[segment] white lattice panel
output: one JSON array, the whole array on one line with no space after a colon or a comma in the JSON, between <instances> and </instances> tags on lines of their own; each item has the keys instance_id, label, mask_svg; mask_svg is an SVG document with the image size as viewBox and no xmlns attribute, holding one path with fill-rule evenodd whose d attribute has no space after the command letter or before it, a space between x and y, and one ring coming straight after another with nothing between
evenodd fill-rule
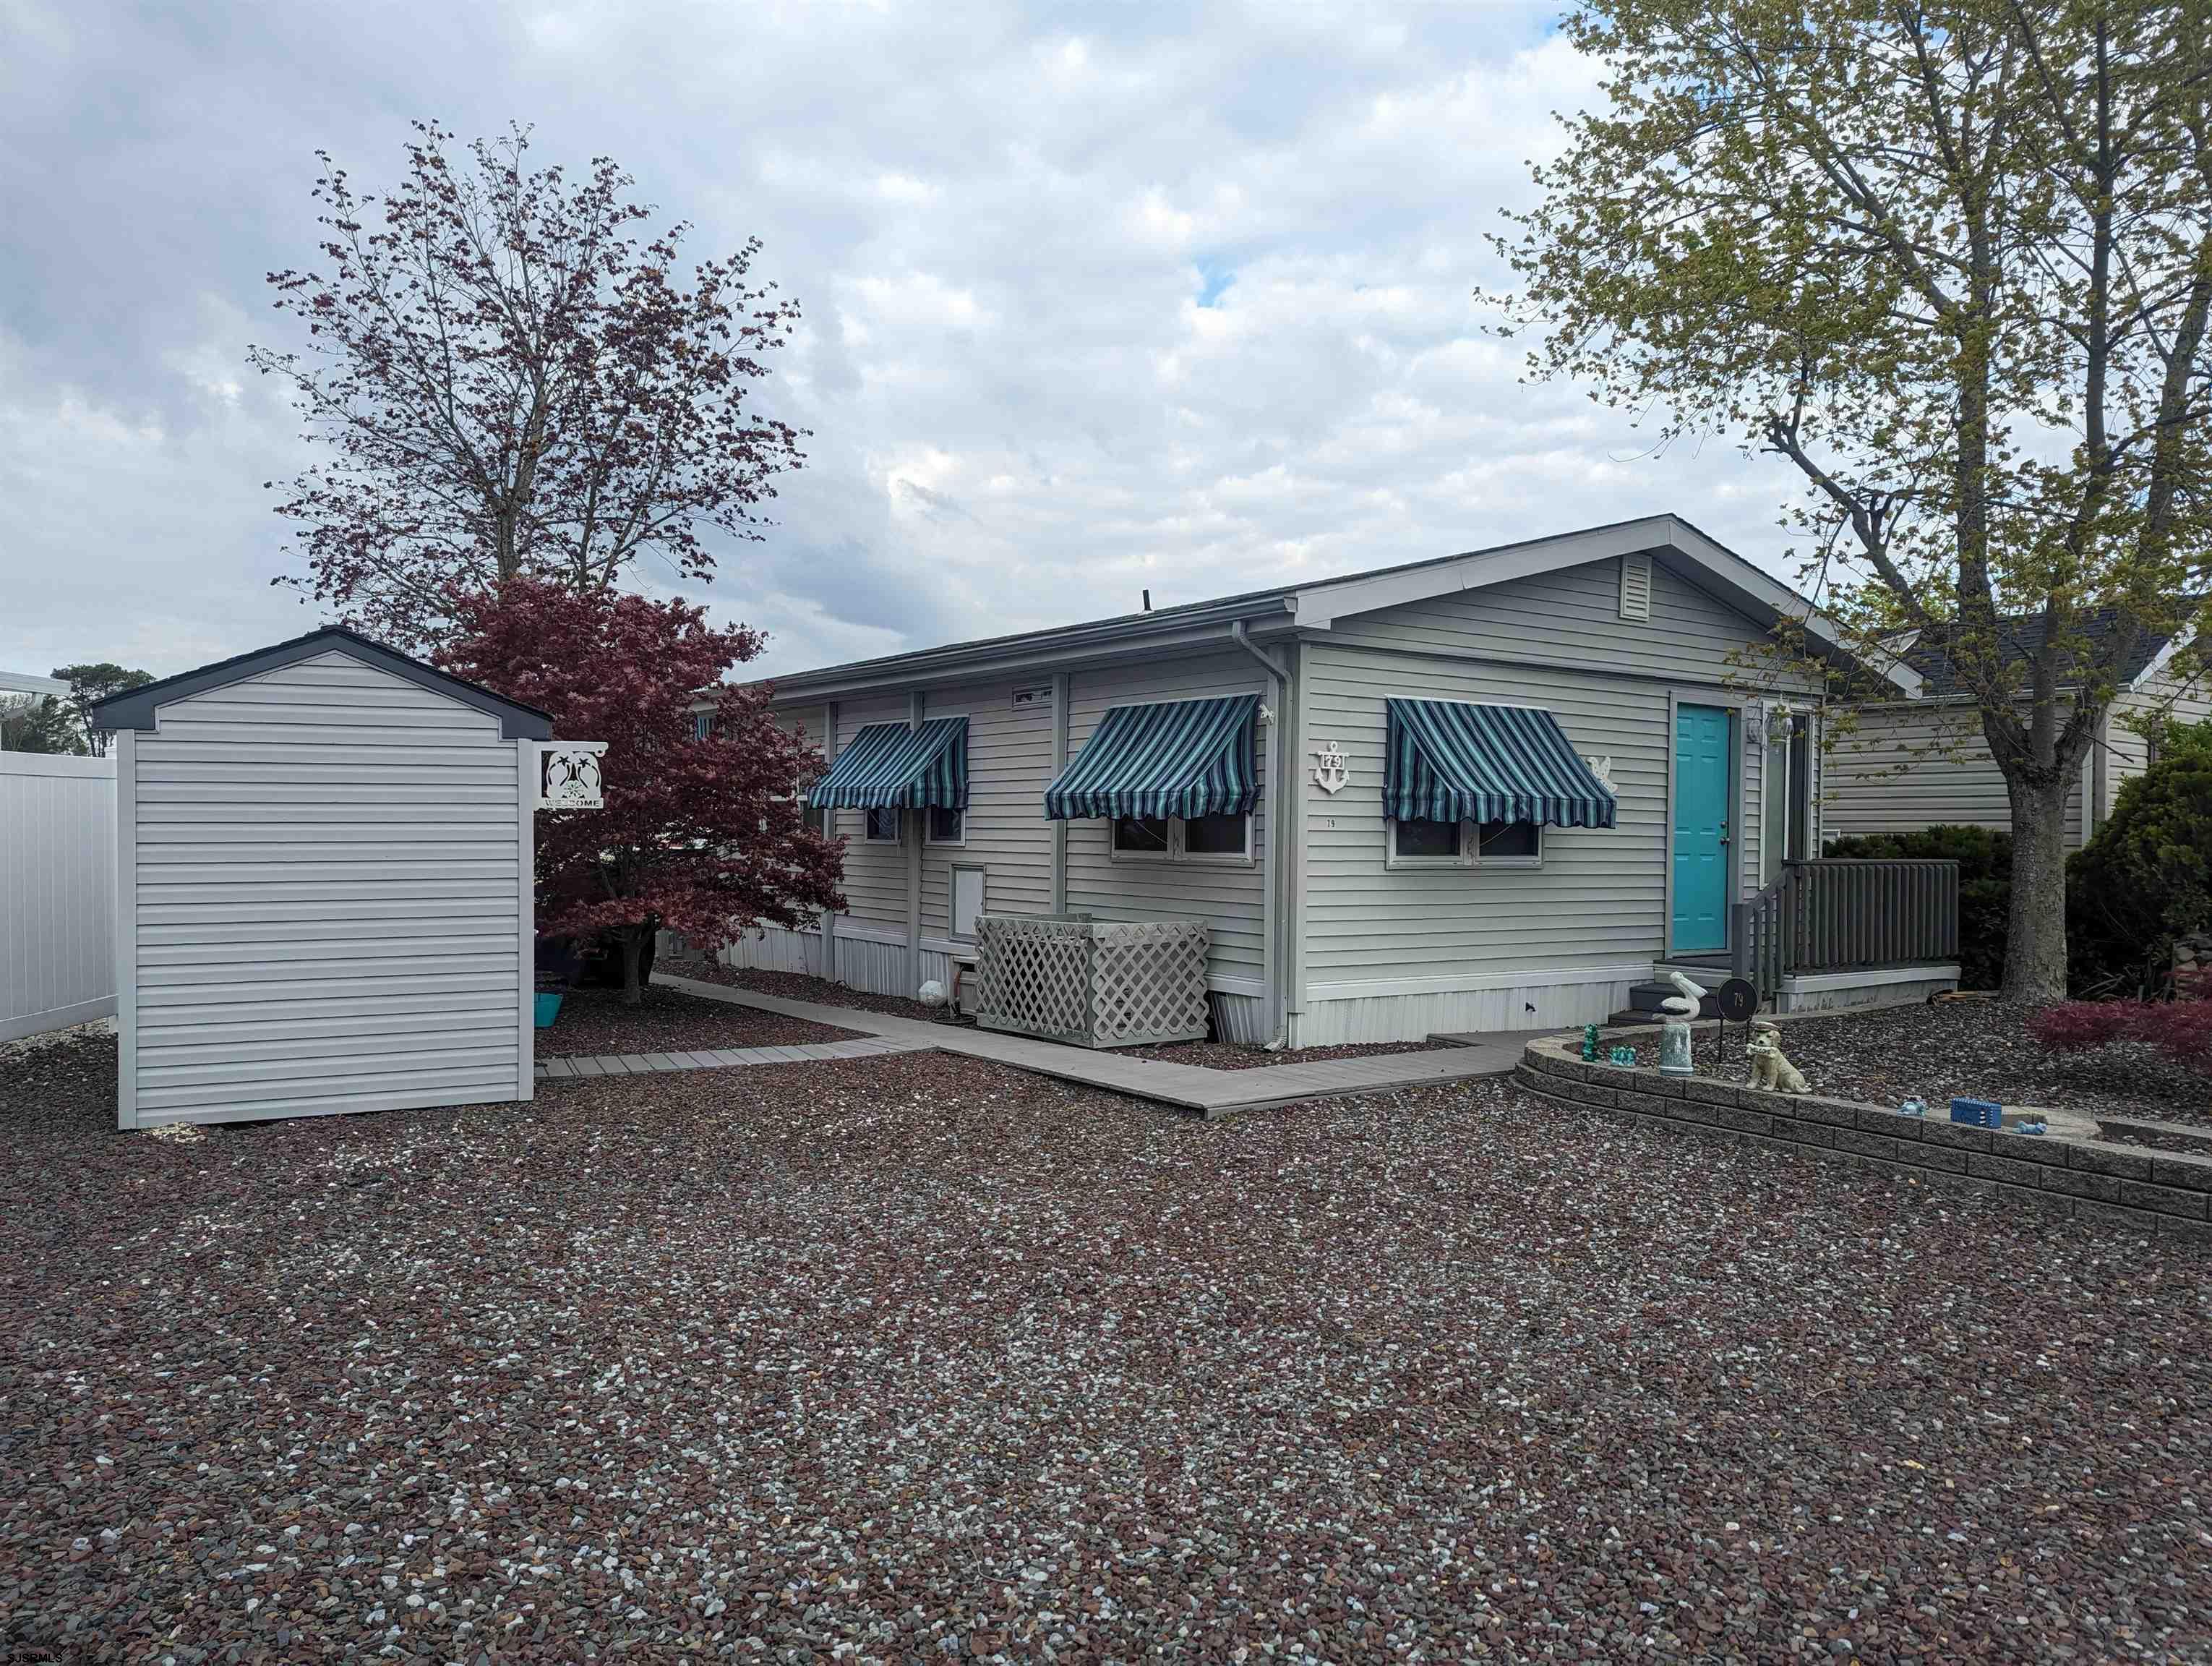
<instances>
[{"instance_id":1,"label":"white lattice panel","mask_svg":"<svg viewBox=\"0 0 2212 1666\"><path fill-rule=\"evenodd\" d=\"M977 925L978 1022L986 1027L1033 1034L1087 1046L1111 1047L1205 1037L1209 1022L1205 971L1210 935L1205 926L1182 922L1107 922L1075 916L984 915Z\"/></svg>"}]
</instances>

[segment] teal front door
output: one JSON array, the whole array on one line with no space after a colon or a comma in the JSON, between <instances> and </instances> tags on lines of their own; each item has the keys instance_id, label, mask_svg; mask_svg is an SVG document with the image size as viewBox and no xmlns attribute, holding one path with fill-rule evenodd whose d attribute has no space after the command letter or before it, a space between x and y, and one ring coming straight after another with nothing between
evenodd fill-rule
<instances>
[{"instance_id":1,"label":"teal front door","mask_svg":"<svg viewBox=\"0 0 2212 1666\"><path fill-rule=\"evenodd\" d=\"M1678 954L1720 952L1728 946L1729 812L1732 798L1732 713L1724 708L1683 704L1676 708L1672 830L1672 907L1669 952Z\"/></svg>"}]
</instances>

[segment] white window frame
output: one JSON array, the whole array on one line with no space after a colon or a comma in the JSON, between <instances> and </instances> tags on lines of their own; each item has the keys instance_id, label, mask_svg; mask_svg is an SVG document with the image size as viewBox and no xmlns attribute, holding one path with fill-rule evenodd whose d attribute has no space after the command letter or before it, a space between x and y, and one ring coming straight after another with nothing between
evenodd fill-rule
<instances>
[{"instance_id":1,"label":"white window frame","mask_svg":"<svg viewBox=\"0 0 2212 1666\"><path fill-rule=\"evenodd\" d=\"M1456 824L1455 850L1450 856L1408 856L1398 854L1395 843L1396 819L1386 818L1386 870L1425 870L1491 868L1503 870L1539 870L1544 866L1545 830L1543 823L1529 824L1536 828L1536 852L1532 855L1504 855L1484 857L1480 853L1479 824L1465 818Z\"/></svg>"},{"instance_id":2,"label":"white window frame","mask_svg":"<svg viewBox=\"0 0 2212 1666\"><path fill-rule=\"evenodd\" d=\"M1167 863L1228 867L1247 867L1257 865L1255 811L1243 812L1243 848L1241 853L1199 853L1186 849L1184 818L1167 817L1168 848L1163 851L1132 851L1121 849L1114 842L1115 818L1104 818L1108 854L1112 861L1141 864Z\"/></svg>"},{"instance_id":3,"label":"white window frame","mask_svg":"<svg viewBox=\"0 0 2212 1666\"><path fill-rule=\"evenodd\" d=\"M894 807L887 811L865 808L860 812L863 817L863 843L880 847L898 847L903 845L906 818L904 809ZM873 817L887 812L897 818L894 824L895 831L892 836L886 838L878 836L873 830Z\"/></svg>"},{"instance_id":4,"label":"white window frame","mask_svg":"<svg viewBox=\"0 0 2212 1666\"><path fill-rule=\"evenodd\" d=\"M1115 843L1115 830L1116 823L1121 818L1108 817L1103 818L1109 856L1112 861L1140 864L1158 864L1174 861L1179 841L1179 818L1167 818L1167 848L1161 850L1124 850ZM1130 818L1129 819L1159 819L1146 818Z\"/></svg>"},{"instance_id":5,"label":"white window frame","mask_svg":"<svg viewBox=\"0 0 2212 1666\"><path fill-rule=\"evenodd\" d=\"M960 831L957 837L941 838L937 836L934 823L936 810L929 810L921 812L926 846L944 848L963 848L967 845L969 809L963 808L957 812L960 818Z\"/></svg>"}]
</instances>

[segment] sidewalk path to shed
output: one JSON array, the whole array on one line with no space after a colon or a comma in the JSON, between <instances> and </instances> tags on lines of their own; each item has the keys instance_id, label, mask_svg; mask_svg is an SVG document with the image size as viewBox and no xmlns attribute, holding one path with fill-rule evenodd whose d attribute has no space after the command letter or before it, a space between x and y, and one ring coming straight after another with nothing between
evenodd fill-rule
<instances>
[{"instance_id":1,"label":"sidewalk path to shed","mask_svg":"<svg viewBox=\"0 0 2212 1666\"><path fill-rule=\"evenodd\" d=\"M1469 1037L1471 1043L1427 1051L1368 1055L1241 1070L1218 1070L1127 1056L957 1025L896 1018L852 1008L792 1000L657 972L653 982L692 995L866 1032L866 1039L808 1045L548 1061L537 1069L540 1079L634 1073L848 1058L931 1049L985 1060L1175 1107L1210 1119L1307 1101L1508 1074L1519 1062L1524 1036Z\"/></svg>"}]
</instances>

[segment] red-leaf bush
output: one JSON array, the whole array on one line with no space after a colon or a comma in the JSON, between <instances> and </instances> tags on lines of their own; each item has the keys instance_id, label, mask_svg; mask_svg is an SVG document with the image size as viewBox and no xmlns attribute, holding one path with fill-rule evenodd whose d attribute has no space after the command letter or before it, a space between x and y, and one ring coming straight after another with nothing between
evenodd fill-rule
<instances>
[{"instance_id":1,"label":"red-leaf bush","mask_svg":"<svg viewBox=\"0 0 2212 1666\"><path fill-rule=\"evenodd\" d=\"M823 909L840 912L842 843L805 824L795 790L820 772L821 754L769 711L766 684L728 685L724 673L758 654L765 638L746 627L714 628L701 608L599 588L582 592L525 576L510 579L499 591L460 596L455 606L465 635L438 656L443 668L550 714L556 739L605 740L601 811L540 813L536 834L540 934L605 937L620 948L628 998L635 1000L642 947L660 927L718 942L765 921L793 927ZM711 699L711 725L696 723L693 705Z\"/></svg>"},{"instance_id":2,"label":"red-leaf bush","mask_svg":"<svg viewBox=\"0 0 2212 1666\"><path fill-rule=\"evenodd\" d=\"M2048 1053L2075 1053L2092 1051L2124 1041L2145 1044L2189 1069L2212 1078L2212 998L2199 997L2169 1001L2118 1000L2100 1002L2069 1001L2043 1009L2030 1020L2029 1031L2036 1043Z\"/></svg>"}]
</instances>

